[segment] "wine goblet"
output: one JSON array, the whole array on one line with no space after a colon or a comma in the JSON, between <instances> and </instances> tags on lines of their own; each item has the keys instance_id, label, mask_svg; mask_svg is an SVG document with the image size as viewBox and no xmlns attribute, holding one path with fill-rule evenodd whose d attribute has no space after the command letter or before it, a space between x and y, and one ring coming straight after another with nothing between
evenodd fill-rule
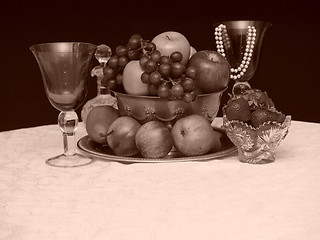
<instances>
[{"instance_id":1,"label":"wine goblet","mask_svg":"<svg viewBox=\"0 0 320 240\"><path fill-rule=\"evenodd\" d=\"M235 81L232 91L235 92L251 88L248 82L254 75L258 67L262 44L266 30L272 25L271 22L247 20L239 20L237 21L227 21L214 24L215 32L215 40L217 51L227 59L231 67L230 79Z\"/></svg>"},{"instance_id":2,"label":"wine goblet","mask_svg":"<svg viewBox=\"0 0 320 240\"><path fill-rule=\"evenodd\" d=\"M87 81L90 75L90 64L97 46L89 43L75 42L56 42L52 43L44 43L31 46L30 49L36 59L40 69L46 94L51 105L61 112L58 117L58 124L63 136L64 153L50 158L45 161L49 166L64 167L74 167L86 165L92 162L93 160L76 152L75 133L77 129L78 121L78 117L75 111L83 102L87 93Z\"/></svg>"}]
</instances>

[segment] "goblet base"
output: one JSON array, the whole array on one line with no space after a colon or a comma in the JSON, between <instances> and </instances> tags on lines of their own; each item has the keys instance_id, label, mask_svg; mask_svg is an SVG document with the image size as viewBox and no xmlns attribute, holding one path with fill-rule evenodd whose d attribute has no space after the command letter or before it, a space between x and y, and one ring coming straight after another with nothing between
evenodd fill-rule
<instances>
[{"instance_id":1,"label":"goblet base","mask_svg":"<svg viewBox=\"0 0 320 240\"><path fill-rule=\"evenodd\" d=\"M69 168L85 166L94 162L95 161L91 158L90 158L78 153L76 153L76 154L68 156L64 154L61 154L57 156L50 158L46 160L46 164L50 166L56 167L60 167Z\"/></svg>"}]
</instances>

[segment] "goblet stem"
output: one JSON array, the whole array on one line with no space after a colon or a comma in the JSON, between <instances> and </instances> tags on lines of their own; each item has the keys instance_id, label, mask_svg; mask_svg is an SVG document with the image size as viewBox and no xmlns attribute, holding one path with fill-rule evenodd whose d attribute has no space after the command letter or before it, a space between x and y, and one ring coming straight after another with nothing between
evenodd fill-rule
<instances>
[{"instance_id":1,"label":"goblet stem","mask_svg":"<svg viewBox=\"0 0 320 240\"><path fill-rule=\"evenodd\" d=\"M75 143L75 135L74 133L70 134L66 133L63 133L63 139L64 151L64 155L69 156L71 156L75 154L75 152L76 154L74 145Z\"/></svg>"},{"instance_id":2,"label":"goblet stem","mask_svg":"<svg viewBox=\"0 0 320 240\"><path fill-rule=\"evenodd\" d=\"M59 116L58 117L58 122L61 132L62 130L63 135L64 155L68 156L72 156L76 153L75 148L76 148L75 143L75 133L77 129L78 123L78 117L75 111L73 109L72 111L68 111L64 112L65 111L60 112Z\"/></svg>"},{"instance_id":3,"label":"goblet stem","mask_svg":"<svg viewBox=\"0 0 320 240\"><path fill-rule=\"evenodd\" d=\"M89 158L78 153L76 151L75 133L77 129L78 123L78 117L75 111L71 110L72 111L63 111L59 113L58 120L58 124L61 131L63 135L63 139L64 153L55 157L48 159L46 162L48 165L58 167L74 167L83 166L93 162L93 159Z\"/></svg>"}]
</instances>

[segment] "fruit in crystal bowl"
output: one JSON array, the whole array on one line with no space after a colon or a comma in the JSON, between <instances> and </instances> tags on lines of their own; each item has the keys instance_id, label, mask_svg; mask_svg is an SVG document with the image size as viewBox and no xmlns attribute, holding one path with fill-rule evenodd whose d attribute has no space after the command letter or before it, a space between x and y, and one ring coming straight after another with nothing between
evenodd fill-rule
<instances>
[{"instance_id":1,"label":"fruit in crystal bowl","mask_svg":"<svg viewBox=\"0 0 320 240\"><path fill-rule=\"evenodd\" d=\"M195 53L190 59L188 63L188 66L197 68L197 84L201 90L205 93L209 93L218 91L226 87L230 80L230 66L228 62L220 53L210 50L203 50Z\"/></svg>"},{"instance_id":2,"label":"fruit in crystal bowl","mask_svg":"<svg viewBox=\"0 0 320 240\"><path fill-rule=\"evenodd\" d=\"M265 122L271 121L272 122L282 123L285 119L285 115L276 109L273 101L269 98L267 93L262 91L258 89L248 89L237 95L231 95L231 96L227 103L223 108L223 112L229 121L235 120L247 123L253 127L256 128L263 124Z\"/></svg>"},{"instance_id":3,"label":"fruit in crystal bowl","mask_svg":"<svg viewBox=\"0 0 320 240\"><path fill-rule=\"evenodd\" d=\"M108 129L107 136L107 142L109 147L113 150L116 155L121 156L133 156L140 152L139 151L135 143L135 137L138 130L141 126L141 124L133 118L126 116L122 116L117 119L112 123Z\"/></svg>"},{"instance_id":4,"label":"fruit in crystal bowl","mask_svg":"<svg viewBox=\"0 0 320 240\"><path fill-rule=\"evenodd\" d=\"M219 133L215 132L210 123L207 119L199 115L195 115L193 114L180 119L175 123L171 131L174 141L174 145L177 150L186 156L193 156L206 154L210 151L216 151L221 148L220 135Z\"/></svg>"},{"instance_id":5,"label":"fruit in crystal bowl","mask_svg":"<svg viewBox=\"0 0 320 240\"><path fill-rule=\"evenodd\" d=\"M229 101L225 108L225 112L228 119L231 120L237 120L245 122L249 121L251 118L251 112L250 107L248 101L243 98L237 98Z\"/></svg>"},{"instance_id":6,"label":"fruit in crystal bowl","mask_svg":"<svg viewBox=\"0 0 320 240\"><path fill-rule=\"evenodd\" d=\"M164 124L159 121L149 121L141 126L136 135L135 139L137 148L138 148L142 156L146 158L162 158L168 155L171 150L173 146L173 138L170 131Z\"/></svg>"},{"instance_id":7,"label":"fruit in crystal bowl","mask_svg":"<svg viewBox=\"0 0 320 240\"><path fill-rule=\"evenodd\" d=\"M183 64L187 64L190 54L190 44L186 37L182 34L178 32L174 31L168 31L159 34L153 38L152 42L156 45L156 49L160 52L162 56L170 56L173 52L178 51L182 53L183 57L182 62Z\"/></svg>"},{"instance_id":8,"label":"fruit in crystal bowl","mask_svg":"<svg viewBox=\"0 0 320 240\"><path fill-rule=\"evenodd\" d=\"M108 106L105 105L101 106L96 106L89 111L86 121L86 130L88 135L94 142L98 143L103 144L107 143L107 133L108 129L113 122L118 118L121 117L119 113L116 109L111 106Z\"/></svg>"},{"instance_id":9,"label":"fruit in crystal bowl","mask_svg":"<svg viewBox=\"0 0 320 240\"><path fill-rule=\"evenodd\" d=\"M231 95L229 100L226 105L222 107L223 113L223 128L226 132L229 139L237 146L239 161L247 163L260 164L273 162L275 159L275 152L281 141L287 136L291 121L291 115L285 115L277 110L272 100L268 97L267 93L257 89L247 89L236 95ZM246 102L249 107L249 113L247 107L233 108L234 102Z\"/></svg>"},{"instance_id":10,"label":"fruit in crystal bowl","mask_svg":"<svg viewBox=\"0 0 320 240\"><path fill-rule=\"evenodd\" d=\"M282 113L277 111L277 110L258 109L254 111L253 111L251 115L251 125L256 128L257 128L261 125L266 122L272 122L283 123L285 119L285 115Z\"/></svg>"}]
</instances>

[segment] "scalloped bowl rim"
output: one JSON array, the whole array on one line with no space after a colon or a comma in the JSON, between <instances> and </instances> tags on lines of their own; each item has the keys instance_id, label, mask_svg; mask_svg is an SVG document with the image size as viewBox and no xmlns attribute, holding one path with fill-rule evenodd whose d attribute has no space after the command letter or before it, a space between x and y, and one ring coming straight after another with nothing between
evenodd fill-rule
<instances>
[{"instance_id":1,"label":"scalloped bowl rim","mask_svg":"<svg viewBox=\"0 0 320 240\"><path fill-rule=\"evenodd\" d=\"M158 100L156 99L166 100L163 98L158 97L160 96L144 95L139 95L129 94L121 92L118 92L114 90L112 90L110 91L116 95L121 95L130 97L135 98L151 99ZM219 94L225 92L227 90L228 86L226 86L226 87L219 91L214 92L210 93L200 94L196 97L198 98L199 97L203 97L208 96L214 94Z\"/></svg>"}]
</instances>

